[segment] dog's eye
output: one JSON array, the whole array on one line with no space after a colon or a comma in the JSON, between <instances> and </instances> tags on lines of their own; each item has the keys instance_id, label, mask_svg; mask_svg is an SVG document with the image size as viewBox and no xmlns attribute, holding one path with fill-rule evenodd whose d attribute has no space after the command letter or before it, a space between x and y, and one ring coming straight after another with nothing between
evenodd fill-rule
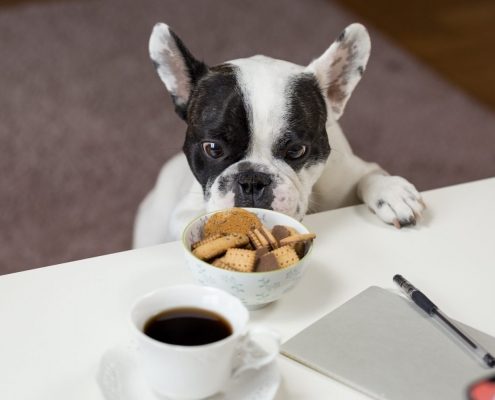
<instances>
[{"instance_id":1,"label":"dog's eye","mask_svg":"<svg viewBox=\"0 0 495 400\"><path fill-rule=\"evenodd\" d=\"M292 145L287 149L286 154L286 158L294 160L299 158L303 156L306 152L306 146L304 145L297 144L293 145Z\"/></svg>"},{"instance_id":2,"label":"dog's eye","mask_svg":"<svg viewBox=\"0 0 495 400\"><path fill-rule=\"evenodd\" d=\"M219 144L212 142L204 142L202 145L204 151L206 155L210 157L210 158L217 159L223 156L224 153L222 148Z\"/></svg>"}]
</instances>

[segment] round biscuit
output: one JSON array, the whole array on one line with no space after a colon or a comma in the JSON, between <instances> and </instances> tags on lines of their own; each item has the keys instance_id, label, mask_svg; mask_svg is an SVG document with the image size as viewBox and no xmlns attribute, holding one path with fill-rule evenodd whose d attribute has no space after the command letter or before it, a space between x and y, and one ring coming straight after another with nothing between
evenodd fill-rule
<instances>
[{"instance_id":1,"label":"round biscuit","mask_svg":"<svg viewBox=\"0 0 495 400\"><path fill-rule=\"evenodd\" d=\"M215 234L221 234L240 233L245 234L249 231L261 227L261 222L256 215L246 210L239 208L233 208L216 213L211 216L205 224L203 229L205 237Z\"/></svg>"}]
</instances>

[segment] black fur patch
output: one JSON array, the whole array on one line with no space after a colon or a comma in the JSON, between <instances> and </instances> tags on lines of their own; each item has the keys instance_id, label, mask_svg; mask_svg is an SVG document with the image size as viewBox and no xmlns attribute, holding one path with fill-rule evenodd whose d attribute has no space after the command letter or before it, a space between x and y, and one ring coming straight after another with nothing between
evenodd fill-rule
<instances>
[{"instance_id":1,"label":"black fur patch","mask_svg":"<svg viewBox=\"0 0 495 400\"><path fill-rule=\"evenodd\" d=\"M286 94L288 99L287 110L286 125L280 139L272 148L274 157L285 160L296 172L303 168L326 160L330 152L327 134L325 126L327 117L327 112L325 102L320 88L314 75L310 74L301 74L288 83ZM302 145L306 146L306 153L300 158L293 160L287 157L287 150L294 145Z\"/></svg>"},{"instance_id":2,"label":"black fur patch","mask_svg":"<svg viewBox=\"0 0 495 400\"><path fill-rule=\"evenodd\" d=\"M400 227L413 226L417 225L416 224L416 221L414 217L412 217L408 219L400 219L399 222Z\"/></svg>"},{"instance_id":3,"label":"black fur patch","mask_svg":"<svg viewBox=\"0 0 495 400\"><path fill-rule=\"evenodd\" d=\"M188 73L188 77L190 81L191 87L191 91L195 87L200 79L207 74L208 68L206 64L201 61L198 61L190 52L186 47L179 37L170 29L170 33L176 43L177 47L181 54ZM176 97L172 96L172 99L175 105L175 110L182 119L186 119L188 103L184 104L177 101ZM156 61L152 60L157 69Z\"/></svg>"},{"instance_id":4,"label":"black fur patch","mask_svg":"<svg viewBox=\"0 0 495 400\"><path fill-rule=\"evenodd\" d=\"M196 59L190 52L186 47L179 37L176 35L174 31L170 30L170 34L174 39L178 48L182 55L190 77L192 86L195 86L199 79L207 73L208 69L205 63Z\"/></svg>"},{"instance_id":5,"label":"black fur patch","mask_svg":"<svg viewBox=\"0 0 495 400\"><path fill-rule=\"evenodd\" d=\"M345 28L339 35L337 39L338 42L342 41L345 37L346 31Z\"/></svg>"},{"instance_id":6,"label":"black fur patch","mask_svg":"<svg viewBox=\"0 0 495 400\"><path fill-rule=\"evenodd\" d=\"M224 64L212 68L201 78L193 89L187 109L187 115L186 119L188 124L185 141L183 148L191 168L196 178L203 188L204 193L208 197L208 190L212 183L226 168L244 158L248 148L251 134L244 100L235 75L235 66ZM225 153L218 159L209 158L203 151L202 143L211 141L219 144ZM225 188L231 182L223 182Z\"/></svg>"}]
</instances>

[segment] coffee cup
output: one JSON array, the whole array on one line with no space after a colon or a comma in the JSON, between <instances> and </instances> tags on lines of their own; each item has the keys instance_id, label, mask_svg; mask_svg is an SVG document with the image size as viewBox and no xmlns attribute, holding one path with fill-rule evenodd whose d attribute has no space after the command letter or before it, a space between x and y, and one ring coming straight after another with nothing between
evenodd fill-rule
<instances>
[{"instance_id":1,"label":"coffee cup","mask_svg":"<svg viewBox=\"0 0 495 400\"><path fill-rule=\"evenodd\" d=\"M278 353L280 340L278 334L264 327L248 328L249 312L240 300L224 291L216 288L193 285L180 285L156 290L138 299L131 309L131 322L137 344L137 358L140 369L149 386L157 395L174 399L200 399L216 394L226 387L230 380L247 369L260 368L272 362Z\"/></svg>"}]
</instances>

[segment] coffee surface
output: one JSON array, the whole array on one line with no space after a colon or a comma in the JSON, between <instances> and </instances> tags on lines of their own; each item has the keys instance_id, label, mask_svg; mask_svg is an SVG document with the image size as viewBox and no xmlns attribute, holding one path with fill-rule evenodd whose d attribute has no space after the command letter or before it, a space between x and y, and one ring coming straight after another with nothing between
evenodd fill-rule
<instances>
[{"instance_id":1,"label":"coffee surface","mask_svg":"<svg viewBox=\"0 0 495 400\"><path fill-rule=\"evenodd\" d=\"M194 346L206 344L221 340L232 334L232 328L229 322L225 318L218 314L211 311L197 308L177 308L164 311L149 319L146 323L143 330L146 335L160 342L177 345L188 346Z\"/></svg>"}]
</instances>

